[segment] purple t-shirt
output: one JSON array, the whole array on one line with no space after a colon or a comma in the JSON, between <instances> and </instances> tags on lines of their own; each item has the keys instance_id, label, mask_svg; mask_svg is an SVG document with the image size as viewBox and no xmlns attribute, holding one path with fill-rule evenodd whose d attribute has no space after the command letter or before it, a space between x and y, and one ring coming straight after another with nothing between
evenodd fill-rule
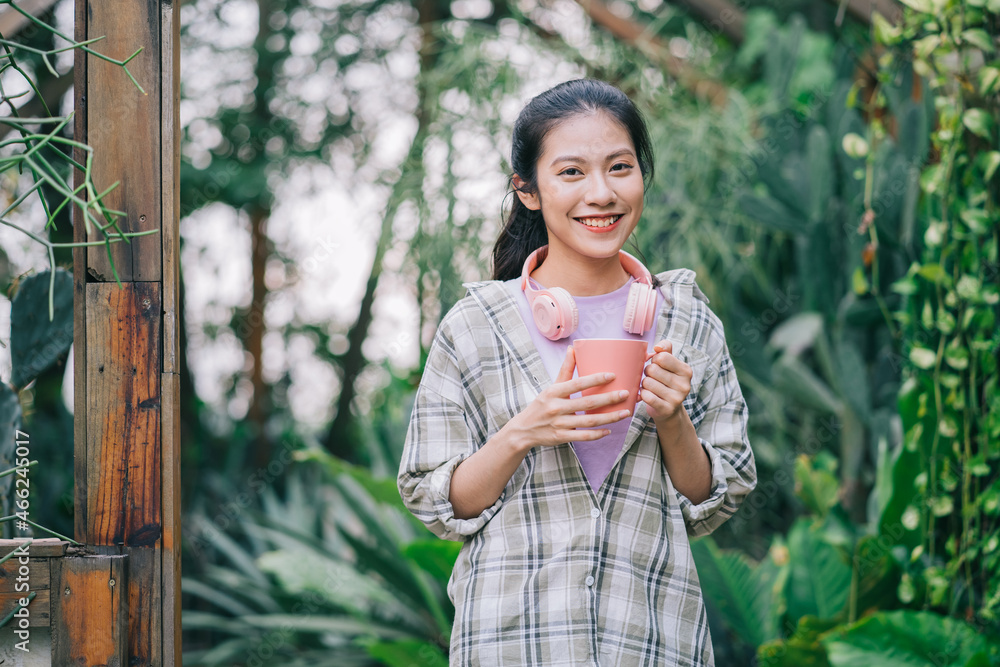
<instances>
[{"instance_id":1,"label":"purple t-shirt","mask_svg":"<svg viewBox=\"0 0 1000 667\"><path fill-rule=\"evenodd\" d=\"M574 296L579 318L577 330L568 337L557 341L551 341L542 334L534 323L526 294L520 288L521 278L505 281L507 288L516 299L521 315L553 383L565 358L567 347L577 339L590 338L613 338L645 340L650 352L655 341L655 327L641 336L630 334L624 329L623 323L629 290L635 278L631 278L624 286L610 293L593 296ZM597 492L611 469L624 443L631 418L626 418L606 426L598 427L612 430L609 435L594 441L575 441L571 444L593 490ZM663 304L662 294L657 289L657 300L654 312L658 314ZM536 281L532 280L533 287L543 289Z\"/></svg>"}]
</instances>

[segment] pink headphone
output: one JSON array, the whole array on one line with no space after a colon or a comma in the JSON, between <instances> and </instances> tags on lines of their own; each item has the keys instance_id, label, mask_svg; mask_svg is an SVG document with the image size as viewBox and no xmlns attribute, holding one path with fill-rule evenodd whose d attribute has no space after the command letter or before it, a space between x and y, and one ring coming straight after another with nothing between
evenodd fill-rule
<instances>
[{"instance_id":1,"label":"pink headphone","mask_svg":"<svg viewBox=\"0 0 1000 667\"><path fill-rule=\"evenodd\" d=\"M557 287L539 290L532 289L529 278L530 274L546 256L548 246L544 245L530 254L523 265L522 276L522 289L526 294L535 324L545 337L554 341L567 337L575 331L578 325L578 310L572 297L565 289ZM631 334L642 334L652 328L655 314L656 292L653 288L651 274L638 260L624 251L619 251L619 258L624 269L636 279L630 287L623 324L624 328Z\"/></svg>"}]
</instances>

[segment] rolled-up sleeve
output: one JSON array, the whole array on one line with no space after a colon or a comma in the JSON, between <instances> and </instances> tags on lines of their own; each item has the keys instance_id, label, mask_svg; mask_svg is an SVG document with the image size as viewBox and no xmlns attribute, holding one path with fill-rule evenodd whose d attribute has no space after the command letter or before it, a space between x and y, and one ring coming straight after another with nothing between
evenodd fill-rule
<instances>
[{"instance_id":1,"label":"rolled-up sleeve","mask_svg":"<svg viewBox=\"0 0 1000 667\"><path fill-rule=\"evenodd\" d=\"M709 498L695 505L678 491L677 495L689 536L708 535L735 514L745 497L755 488L757 479L755 463L747 433L748 410L736 377L735 369L727 348L722 341L721 351L709 367L711 374L704 382L699 394L708 398L696 421L697 435L711 463L712 484Z\"/></svg>"},{"instance_id":2,"label":"rolled-up sleeve","mask_svg":"<svg viewBox=\"0 0 1000 667\"><path fill-rule=\"evenodd\" d=\"M504 495L478 516L470 519L456 519L449 497L452 475L459 464L475 452L485 441L486 425L482 410L476 400L475 372L462 363L449 332L450 328L447 319L439 329L431 348L416 396L403 449L397 484L404 505L437 536L447 540L464 541L480 530L502 507Z\"/></svg>"}]
</instances>

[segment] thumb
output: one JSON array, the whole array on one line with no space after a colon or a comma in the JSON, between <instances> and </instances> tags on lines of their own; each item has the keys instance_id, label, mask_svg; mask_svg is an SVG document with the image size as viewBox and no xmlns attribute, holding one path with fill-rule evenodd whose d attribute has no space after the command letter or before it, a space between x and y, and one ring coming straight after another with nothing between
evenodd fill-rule
<instances>
[{"instance_id":1,"label":"thumb","mask_svg":"<svg viewBox=\"0 0 1000 667\"><path fill-rule=\"evenodd\" d=\"M566 382L572 379L575 366L575 355L573 347L569 346L567 349L566 355L555 380L555 383Z\"/></svg>"},{"instance_id":2,"label":"thumb","mask_svg":"<svg viewBox=\"0 0 1000 667\"><path fill-rule=\"evenodd\" d=\"M664 351L668 353L672 354L672 344L670 340L664 339L654 345L654 352L660 352Z\"/></svg>"}]
</instances>

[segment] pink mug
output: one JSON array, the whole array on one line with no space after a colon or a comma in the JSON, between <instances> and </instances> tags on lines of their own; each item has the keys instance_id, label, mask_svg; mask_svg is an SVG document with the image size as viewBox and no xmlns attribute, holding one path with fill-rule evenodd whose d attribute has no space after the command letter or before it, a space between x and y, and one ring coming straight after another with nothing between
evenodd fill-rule
<instances>
[{"instance_id":1,"label":"pink mug","mask_svg":"<svg viewBox=\"0 0 1000 667\"><path fill-rule=\"evenodd\" d=\"M626 409L632 414L637 401L644 365L654 355L647 352L647 343L642 340L620 339L578 339L572 343L579 377L597 373L610 372L615 373L615 379L609 383L583 390L581 395L586 396L624 390L629 391L629 396L621 402L587 411L587 414L604 414Z\"/></svg>"}]
</instances>

